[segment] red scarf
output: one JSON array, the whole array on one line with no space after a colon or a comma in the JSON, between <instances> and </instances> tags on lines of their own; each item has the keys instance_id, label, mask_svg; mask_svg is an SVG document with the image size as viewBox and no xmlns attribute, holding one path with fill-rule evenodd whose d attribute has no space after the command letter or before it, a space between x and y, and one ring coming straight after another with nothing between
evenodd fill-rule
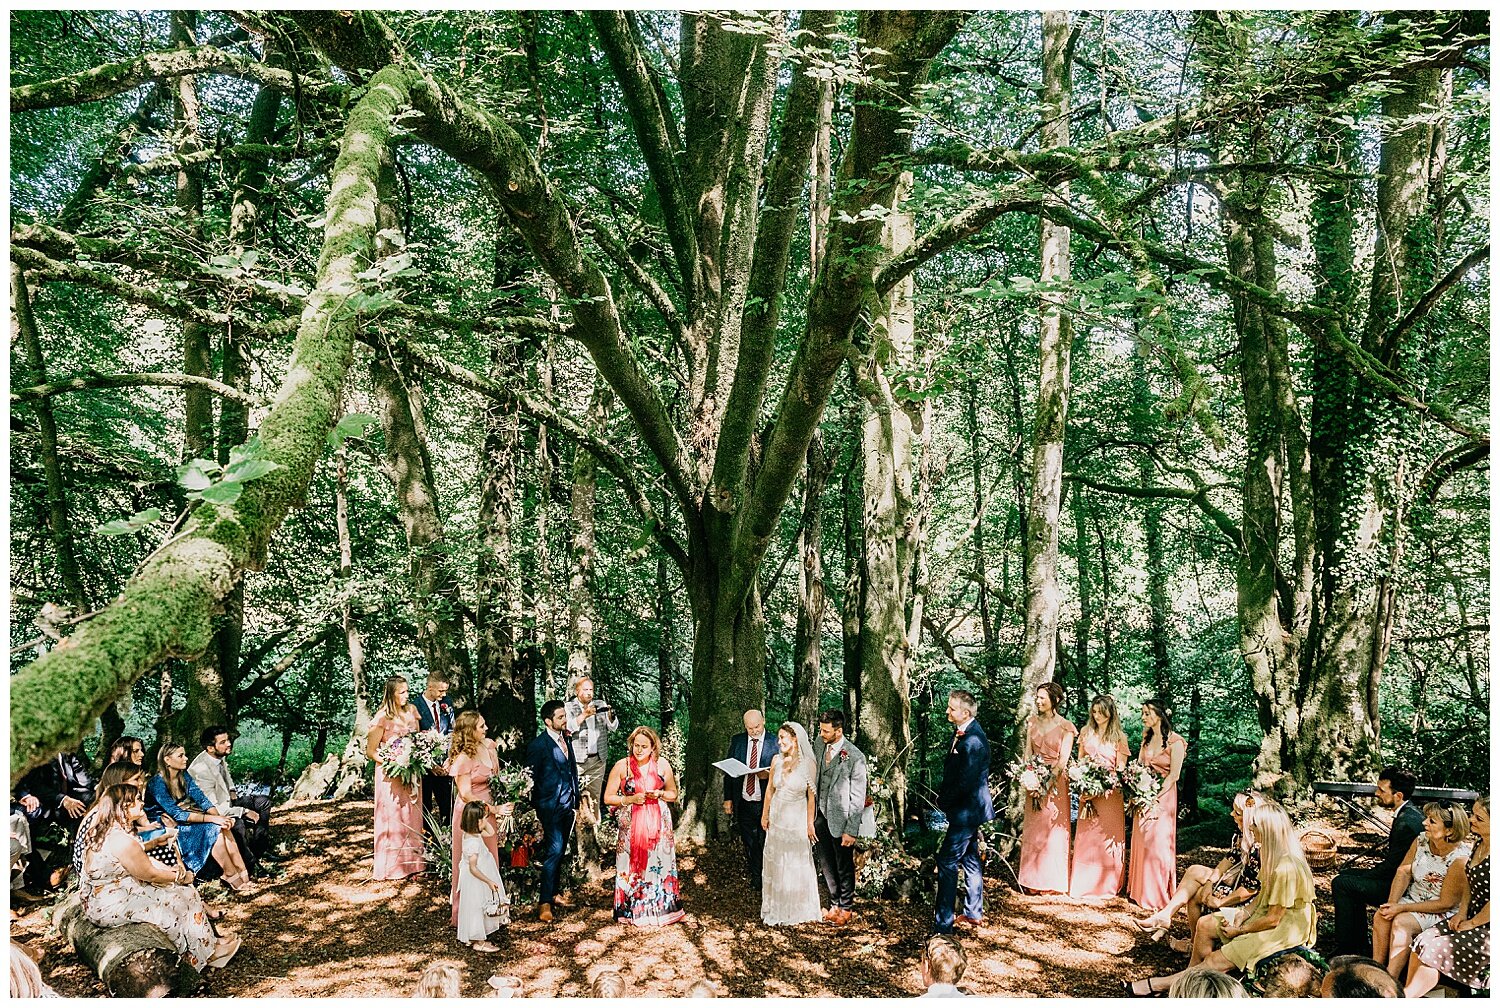
<instances>
[{"instance_id":1,"label":"red scarf","mask_svg":"<svg viewBox=\"0 0 1500 1008\"><path fill-rule=\"evenodd\" d=\"M657 842L661 827L661 810L657 798L646 797L643 804L632 808L630 835L630 872L639 875L644 872L651 850ZM633 794L662 788L664 780L657 770L657 765L654 759L644 766L639 765L633 755L628 757L629 793Z\"/></svg>"}]
</instances>

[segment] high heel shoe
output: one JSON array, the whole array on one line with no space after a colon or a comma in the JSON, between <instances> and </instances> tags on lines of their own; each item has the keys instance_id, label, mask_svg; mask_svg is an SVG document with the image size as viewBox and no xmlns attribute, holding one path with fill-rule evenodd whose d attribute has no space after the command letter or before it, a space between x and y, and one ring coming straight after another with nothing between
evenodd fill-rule
<instances>
[{"instance_id":1,"label":"high heel shoe","mask_svg":"<svg viewBox=\"0 0 1500 1008\"><path fill-rule=\"evenodd\" d=\"M1138 932L1149 937L1152 942L1160 942L1168 933L1169 927L1159 925L1152 927L1138 919L1132 917L1128 919ZM1148 922L1153 918L1147 918Z\"/></svg>"},{"instance_id":2,"label":"high heel shoe","mask_svg":"<svg viewBox=\"0 0 1500 1008\"><path fill-rule=\"evenodd\" d=\"M221 951L217 951L211 956L206 965L213 968L224 968L241 947L242 939L235 935Z\"/></svg>"}]
</instances>

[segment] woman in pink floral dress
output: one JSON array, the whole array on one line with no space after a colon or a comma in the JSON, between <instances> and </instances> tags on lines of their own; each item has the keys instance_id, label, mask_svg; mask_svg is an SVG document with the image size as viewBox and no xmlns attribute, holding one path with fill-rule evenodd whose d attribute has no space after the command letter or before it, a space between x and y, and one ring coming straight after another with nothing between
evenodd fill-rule
<instances>
[{"instance_id":1,"label":"woman in pink floral dress","mask_svg":"<svg viewBox=\"0 0 1500 1008\"><path fill-rule=\"evenodd\" d=\"M1067 768L1077 731L1076 727L1058 712L1065 701L1065 692L1054 682L1040 684L1033 695L1037 713L1030 719L1023 751L1023 761L1038 754L1054 769L1048 789L1038 795L1028 794L1023 801L1024 819L1021 841L1019 884L1028 891L1066 893L1069 887L1069 861L1071 816Z\"/></svg>"},{"instance_id":2,"label":"woman in pink floral dress","mask_svg":"<svg viewBox=\"0 0 1500 1008\"><path fill-rule=\"evenodd\" d=\"M659 926L679 922L684 918L675 861L675 847L669 803L675 801L679 790L671 766L659 757L661 740L647 727L636 727L627 740L627 757L614 764L605 788L604 805L615 808L619 827L616 861L615 919L644 927Z\"/></svg>"},{"instance_id":3,"label":"woman in pink floral dress","mask_svg":"<svg viewBox=\"0 0 1500 1008\"><path fill-rule=\"evenodd\" d=\"M367 735L367 756L376 762L374 793L374 855L373 880L398 880L425 869L422 834L422 808L420 782L410 786L398 779L387 776L377 754L380 746L391 739L413 734L419 728L419 716L415 707L407 702L409 688L406 678L394 676L387 679L382 702Z\"/></svg>"}]
</instances>

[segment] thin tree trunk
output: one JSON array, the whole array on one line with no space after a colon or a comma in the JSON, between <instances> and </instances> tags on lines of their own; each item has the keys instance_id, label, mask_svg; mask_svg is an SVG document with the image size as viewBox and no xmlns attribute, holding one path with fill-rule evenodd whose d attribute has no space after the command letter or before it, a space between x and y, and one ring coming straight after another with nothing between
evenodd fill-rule
<instances>
[{"instance_id":1,"label":"thin tree trunk","mask_svg":"<svg viewBox=\"0 0 1500 1008\"><path fill-rule=\"evenodd\" d=\"M570 612L570 638L567 670L570 683L593 676L593 644L597 611L593 595L596 552L595 515L598 463L591 453L579 446L573 461L570 501L572 531L571 544L571 572L569 590ZM600 434L604 432L612 395L606 383L596 378L588 410L590 430Z\"/></svg>"},{"instance_id":2,"label":"thin tree trunk","mask_svg":"<svg viewBox=\"0 0 1500 1008\"><path fill-rule=\"evenodd\" d=\"M1095 606L1091 565L1092 542L1089 533L1089 516L1083 488L1075 485L1072 489L1072 515L1075 537L1079 614L1075 630L1074 671L1078 686L1075 695L1080 706L1088 701L1093 674L1090 662L1090 650Z\"/></svg>"},{"instance_id":3,"label":"thin tree trunk","mask_svg":"<svg viewBox=\"0 0 1500 1008\"><path fill-rule=\"evenodd\" d=\"M1166 562L1162 530L1163 505L1159 499L1154 498L1144 501L1144 529L1147 552L1147 591L1150 616L1148 630L1150 646L1152 678L1156 698L1169 707L1172 703L1172 690L1169 645L1169 616ZM1131 410L1133 433L1147 442L1155 443L1159 426L1156 421L1155 403L1143 354L1138 351L1132 358L1133 393ZM1139 480L1142 487L1154 487L1157 483L1155 458L1148 450L1139 453ZM1145 350L1144 345L1138 342L1138 350Z\"/></svg>"},{"instance_id":4,"label":"thin tree trunk","mask_svg":"<svg viewBox=\"0 0 1500 1008\"><path fill-rule=\"evenodd\" d=\"M807 727L814 725L821 696L822 629L825 609L822 557L822 496L826 485L829 469L821 436L815 436L809 447L804 475L802 516L797 548L801 558L800 567L797 619L793 647L793 675L788 717Z\"/></svg>"},{"instance_id":5,"label":"thin tree trunk","mask_svg":"<svg viewBox=\"0 0 1500 1008\"><path fill-rule=\"evenodd\" d=\"M849 463L844 467L839 497L843 503L844 577L844 597L842 611L843 672L844 714L848 725L857 727L860 706L864 596L866 592L866 580L864 572L861 517L863 455L857 411L851 409L849 429L846 441L850 456Z\"/></svg>"},{"instance_id":6,"label":"thin tree trunk","mask_svg":"<svg viewBox=\"0 0 1500 1008\"><path fill-rule=\"evenodd\" d=\"M677 675L676 622L675 607L669 581L668 557L658 550L656 576L656 606L660 627L658 635L657 658L657 688L662 734L674 723L676 716L676 685ZM668 504L664 490L662 494L661 514L668 515Z\"/></svg>"}]
</instances>

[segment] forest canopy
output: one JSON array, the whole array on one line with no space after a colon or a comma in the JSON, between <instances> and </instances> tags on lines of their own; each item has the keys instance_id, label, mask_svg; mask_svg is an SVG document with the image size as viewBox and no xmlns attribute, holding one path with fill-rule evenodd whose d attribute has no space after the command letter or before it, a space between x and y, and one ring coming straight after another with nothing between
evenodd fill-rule
<instances>
[{"instance_id":1,"label":"forest canopy","mask_svg":"<svg viewBox=\"0 0 1500 1008\"><path fill-rule=\"evenodd\" d=\"M1003 768L1039 682L1059 681L1079 722L1095 694L1114 694L1136 739L1141 701L1160 697L1189 743L1186 805L1255 780L1286 792L1404 762L1427 784L1488 787L1489 25L1484 11L699 12L649 11L32 11L11 13L11 769L13 778L59 750L124 732L190 741L215 722L266 740L265 767L289 778L313 761L363 762L358 742L387 675L451 677L455 702L481 709L510 759L537 730L536 708L587 674L629 721L663 728L685 784L679 828L698 837L722 829L713 769L747 707L806 723L837 707L882 772L896 823L931 803L948 689L974 691Z\"/></svg>"}]
</instances>

